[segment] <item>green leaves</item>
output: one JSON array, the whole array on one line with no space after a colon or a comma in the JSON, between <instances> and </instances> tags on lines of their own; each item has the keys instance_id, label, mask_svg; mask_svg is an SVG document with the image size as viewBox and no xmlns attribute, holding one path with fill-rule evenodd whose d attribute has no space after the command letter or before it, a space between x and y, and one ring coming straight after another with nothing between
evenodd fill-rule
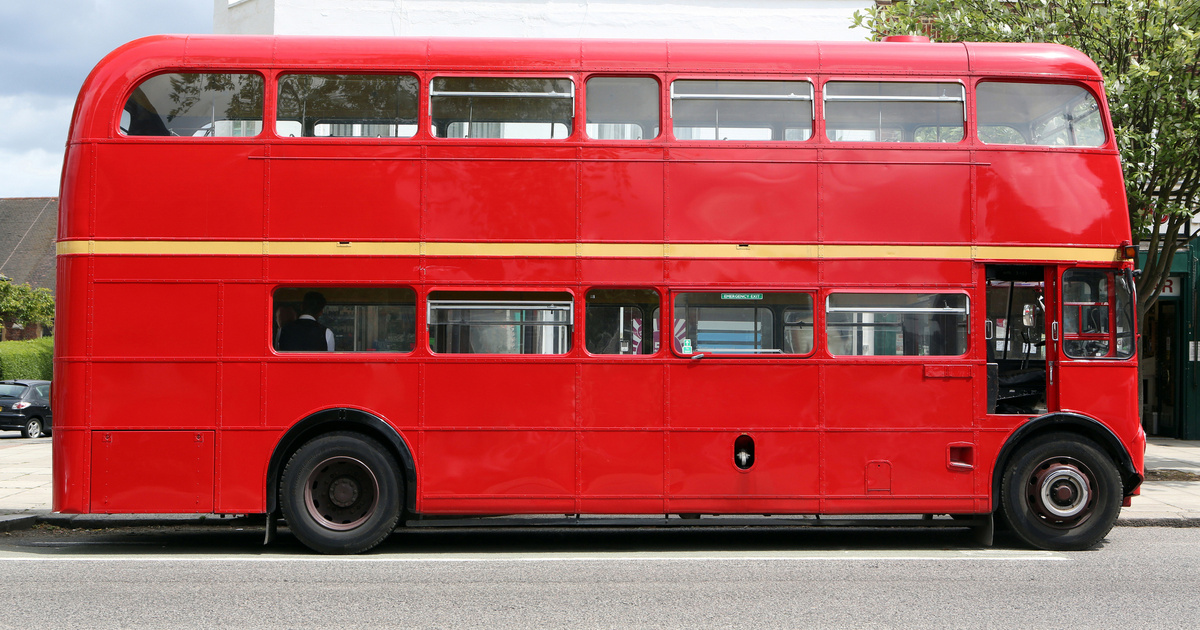
<instances>
[{"instance_id":1,"label":"green leaves","mask_svg":"<svg viewBox=\"0 0 1200 630\"><path fill-rule=\"evenodd\" d=\"M18 323L25 325L32 324L48 325L54 321L54 300L53 295L49 289L31 287L28 283L17 285L7 278L0 276L0 320L7 324Z\"/></svg>"}]
</instances>

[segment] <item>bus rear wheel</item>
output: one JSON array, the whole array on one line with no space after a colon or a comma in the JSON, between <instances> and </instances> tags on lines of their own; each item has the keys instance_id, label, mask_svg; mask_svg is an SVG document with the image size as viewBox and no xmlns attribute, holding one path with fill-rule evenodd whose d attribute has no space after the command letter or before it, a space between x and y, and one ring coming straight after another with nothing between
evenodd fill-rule
<instances>
[{"instance_id":1,"label":"bus rear wheel","mask_svg":"<svg viewBox=\"0 0 1200 630\"><path fill-rule=\"evenodd\" d=\"M1122 487L1117 469L1111 458L1096 444L1080 436L1055 433L1037 438L1019 451L1005 472L1001 489L1001 507L1012 530L1025 542L1037 548L1052 550L1081 550L1091 548L1106 536L1115 523L1121 507Z\"/></svg>"},{"instance_id":2,"label":"bus rear wheel","mask_svg":"<svg viewBox=\"0 0 1200 630\"><path fill-rule=\"evenodd\" d=\"M401 511L401 482L397 464L391 454L375 440L355 433L337 432L311 439L293 454L284 470L280 484L281 507L288 527L299 540L311 549L328 554L351 554L366 551L381 543L396 527Z\"/></svg>"}]
</instances>

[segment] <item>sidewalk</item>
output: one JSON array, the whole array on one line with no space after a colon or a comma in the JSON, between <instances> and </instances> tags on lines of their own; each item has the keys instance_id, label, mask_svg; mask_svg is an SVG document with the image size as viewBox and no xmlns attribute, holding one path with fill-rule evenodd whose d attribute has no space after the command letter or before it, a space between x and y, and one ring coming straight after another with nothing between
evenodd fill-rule
<instances>
[{"instance_id":1,"label":"sidewalk","mask_svg":"<svg viewBox=\"0 0 1200 630\"><path fill-rule=\"evenodd\" d=\"M1142 486L1142 495L1134 498L1131 507L1123 508L1118 521L1118 525L1141 526L1158 525L1200 527L1200 480L1171 480L1176 479L1197 479L1200 475L1200 441L1185 441L1151 437L1145 460L1149 478ZM100 515L76 517L51 515L51 440L47 438L28 440L8 432L0 434L0 531L32 526L39 518L71 519L76 518L99 522L109 520L131 524L156 520L174 520L181 517Z\"/></svg>"}]
</instances>

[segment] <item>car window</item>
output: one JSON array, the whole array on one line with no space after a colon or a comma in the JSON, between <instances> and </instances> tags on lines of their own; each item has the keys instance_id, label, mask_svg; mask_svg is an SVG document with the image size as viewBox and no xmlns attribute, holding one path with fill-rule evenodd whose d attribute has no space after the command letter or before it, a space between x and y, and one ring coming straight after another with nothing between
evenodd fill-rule
<instances>
[{"instance_id":1,"label":"car window","mask_svg":"<svg viewBox=\"0 0 1200 630\"><path fill-rule=\"evenodd\" d=\"M49 385L42 385L35 388L36 392L38 396L44 399L49 399Z\"/></svg>"},{"instance_id":2,"label":"car window","mask_svg":"<svg viewBox=\"0 0 1200 630\"><path fill-rule=\"evenodd\" d=\"M0 397L15 398L21 397L27 388L25 385L6 383L0 383Z\"/></svg>"}]
</instances>

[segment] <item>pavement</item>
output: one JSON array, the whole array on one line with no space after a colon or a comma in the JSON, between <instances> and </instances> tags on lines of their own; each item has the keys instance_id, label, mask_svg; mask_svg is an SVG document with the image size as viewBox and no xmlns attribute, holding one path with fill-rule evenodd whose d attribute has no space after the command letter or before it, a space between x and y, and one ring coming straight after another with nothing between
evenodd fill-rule
<instances>
[{"instance_id":1,"label":"pavement","mask_svg":"<svg viewBox=\"0 0 1200 630\"><path fill-rule=\"evenodd\" d=\"M213 518L213 515L62 515L51 512L51 438L25 439L14 433L0 433L0 532L31 527L40 522L73 527L103 527L186 522ZM1131 506L1123 508L1118 519L1118 526L1155 526L1200 527L1200 441L1187 441L1162 438L1150 438L1145 457L1148 480L1142 484L1142 496L1134 497Z\"/></svg>"}]
</instances>

